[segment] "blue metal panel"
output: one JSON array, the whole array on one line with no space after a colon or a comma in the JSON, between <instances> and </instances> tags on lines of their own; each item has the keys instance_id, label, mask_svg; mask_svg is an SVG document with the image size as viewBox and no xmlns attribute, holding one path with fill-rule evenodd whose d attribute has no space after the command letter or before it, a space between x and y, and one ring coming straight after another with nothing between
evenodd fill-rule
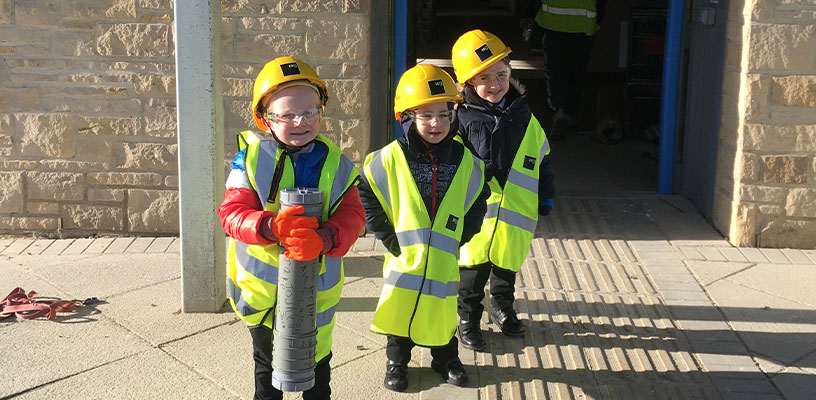
<instances>
[{"instance_id":1,"label":"blue metal panel","mask_svg":"<svg viewBox=\"0 0 816 400\"><path fill-rule=\"evenodd\" d=\"M678 89L678 81L682 40L683 17L684 11L684 0L669 0L666 29L665 48L663 67L660 132L658 179L658 192L662 194L671 194L673 190L674 159L675 153L675 133L677 111Z\"/></svg>"},{"instance_id":2,"label":"blue metal panel","mask_svg":"<svg viewBox=\"0 0 816 400\"><path fill-rule=\"evenodd\" d=\"M408 21L408 0L394 0L393 19L394 17L394 52L392 72L393 80L391 93L396 93L396 89L399 79L406 69L407 63L407 45L408 33L407 29ZM394 120L394 138L400 137L403 133L398 121Z\"/></svg>"}]
</instances>

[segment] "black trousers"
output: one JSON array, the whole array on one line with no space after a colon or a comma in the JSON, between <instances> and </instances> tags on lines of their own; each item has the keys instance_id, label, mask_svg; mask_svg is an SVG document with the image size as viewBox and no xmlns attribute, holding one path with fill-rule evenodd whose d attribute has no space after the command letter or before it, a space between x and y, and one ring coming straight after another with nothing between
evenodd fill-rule
<instances>
[{"instance_id":1,"label":"black trousers","mask_svg":"<svg viewBox=\"0 0 816 400\"><path fill-rule=\"evenodd\" d=\"M272 385L272 348L273 330L263 325L257 325L249 328L253 343L253 356L255 363L255 400L279 400L283 399L283 393ZM315 383L313 387L303 393L303 400L329 400L331 396L330 379L331 381L329 362L332 356L331 352L315 365Z\"/></svg>"},{"instance_id":2,"label":"black trousers","mask_svg":"<svg viewBox=\"0 0 816 400\"><path fill-rule=\"evenodd\" d=\"M566 115L575 117L580 109L582 85L593 44L594 38L583 33L565 33L543 29L543 48L547 66L545 76L547 84L548 102L553 111L563 109Z\"/></svg>"},{"instance_id":3,"label":"black trousers","mask_svg":"<svg viewBox=\"0 0 816 400\"><path fill-rule=\"evenodd\" d=\"M485 308L481 303L485 295L484 288L489 278L490 283L491 305L494 309L503 310L513 307L516 273L489 263L460 269L460 283L458 295L458 314L460 319L464 321L479 321Z\"/></svg>"},{"instance_id":4,"label":"black trousers","mask_svg":"<svg viewBox=\"0 0 816 400\"><path fill-rule=\"evenodd\" d=\"M411 358L411 351L416 344L409 338L391 335L387 335L387 342L386 353L388 360L408 366L407 365ZM458 357L458 340L454 335L447 345L436 347L429 347L432 355L433 359L444 364L453 359Z\"/></svg>"}]
</instances>

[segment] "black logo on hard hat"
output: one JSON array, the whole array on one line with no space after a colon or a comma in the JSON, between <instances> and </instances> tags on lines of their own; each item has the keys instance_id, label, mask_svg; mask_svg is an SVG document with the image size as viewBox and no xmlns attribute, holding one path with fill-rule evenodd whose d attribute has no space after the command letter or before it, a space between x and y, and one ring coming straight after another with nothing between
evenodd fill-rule
<instances>
[{"instance_id":1,"label":"black logo on hard hat","mask_svg":"<svg viewBox=\"0 0 816 400\"><path fill-rule=\"evenodd\" d=\"M430 92L431 96L443 94L445 93L445 89L443 81L440 79L435 79L437 80L432 80L428 81L428 84Z\"/></svg>"},{"instance_id":2,"label":"black logo on hard hat","mask_svg":"<svg viewBox=\"0 0 816 400\"><path fill-rule=\"evenodd\" d=\"M459 218L451 214L448 219L446 226L447 229L455 232L457 227Z\"/></svg>"},{"instance_id":3,"label":"black logo on hard hat","mask_svg":"<svg viewBox=\"0 0 816 400\"><path fill-rule=\"evenodd\" d=\"M530 170L534 170L536 159L533 157L529 156L525 156L523 163L523 167Z\"/></svg>"},{"instance_id":4,"label":"black logo on hard hat","mask_svg":"<svg viewBox=\"0 0 816 400\"><path fill-rule=\"evenodd\" d=\"M484 61L493 56L492 52L487 45L488 44L486 44L475 50L476 55L479 57L480 61L484 62Z\"/></svg>"},{"instance_id":5,"label":"black logo on hard hat","mask_svg":"<svg viewBox=\"0 0 816 400\"><path fill-rule=\"evenodd\" d=\"M292 75L296 75L301 73L299 67L297 63L285 63L287 64L282 64L281 63L280 68L284 77Z\"/></svg>"}]
</instances>

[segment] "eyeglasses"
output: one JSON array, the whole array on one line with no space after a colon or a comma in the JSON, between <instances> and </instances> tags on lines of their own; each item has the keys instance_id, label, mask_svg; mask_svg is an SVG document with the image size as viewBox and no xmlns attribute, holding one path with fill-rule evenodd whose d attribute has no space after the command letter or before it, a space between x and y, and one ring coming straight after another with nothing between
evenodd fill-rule
<instances>
[{"instance_id":1,"label":"eyeglasses","mask_svg":"<svg viewBox=\"0 0 816 400\"><path fill-rule=\"evenodd\" d=\"M304 122L309 123L315 122L318 116L322 115L323 110L322 107L317 107L297 113L289 113L280 115L273 113L267 113L266 117L271 121L275 123L294 125L304 124Z\"/></svg>"},{"instance_id":2,"label":"eyeglasses","mask_svg":"<svg viewBox=\"0 0 816 400\"><path fill-rule=\"evenodd\" d=\"M504 82L508 80L510 76L510 68L506 68L494 74L485 73L475 76L472 81L476 84L491 84L494 80L500 83Z\"/></svg>"},{"instance_id":3,"label":"eyeglasses","mask_svg":"<svg viewBox=\"0 0 816 400\"><path fill-rule=\"evenodd\" d=\"M452 122L456 114L454 110L447 110L449 111L444 111L437 114L436 115L431 112L423 112L421 113L415 112L411 115L413 119L419 122L425 123L429 123L435 118L440 122Z\"/></svg>"}]
</instances>

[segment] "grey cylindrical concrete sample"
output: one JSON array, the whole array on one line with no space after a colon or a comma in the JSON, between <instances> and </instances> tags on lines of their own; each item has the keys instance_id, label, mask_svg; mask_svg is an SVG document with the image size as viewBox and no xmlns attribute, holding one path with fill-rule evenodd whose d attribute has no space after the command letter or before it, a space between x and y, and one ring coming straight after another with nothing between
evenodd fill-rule
<instances>
[{"instance_id":1,"label":"grey cylindrical concrete sample","mask_svg":"<svg viewBox=\"0 0 816 400\"><path fill-rule=\"evenodd\" d=\"M316 311L317 278L319 271L319 258L306 261L296 261L285 257L282 250L279 258L276 314L275 316L272 364L273 368L272 381L273 386L284 392L295 392L308 390L314 386L315 350L317 340ZM315 188L291 188L280 191L281 210L294 206L302 205L305 209L304 215L317 217L319 222L322 217L322 192Z\"/></svg>"}]
</instances>

